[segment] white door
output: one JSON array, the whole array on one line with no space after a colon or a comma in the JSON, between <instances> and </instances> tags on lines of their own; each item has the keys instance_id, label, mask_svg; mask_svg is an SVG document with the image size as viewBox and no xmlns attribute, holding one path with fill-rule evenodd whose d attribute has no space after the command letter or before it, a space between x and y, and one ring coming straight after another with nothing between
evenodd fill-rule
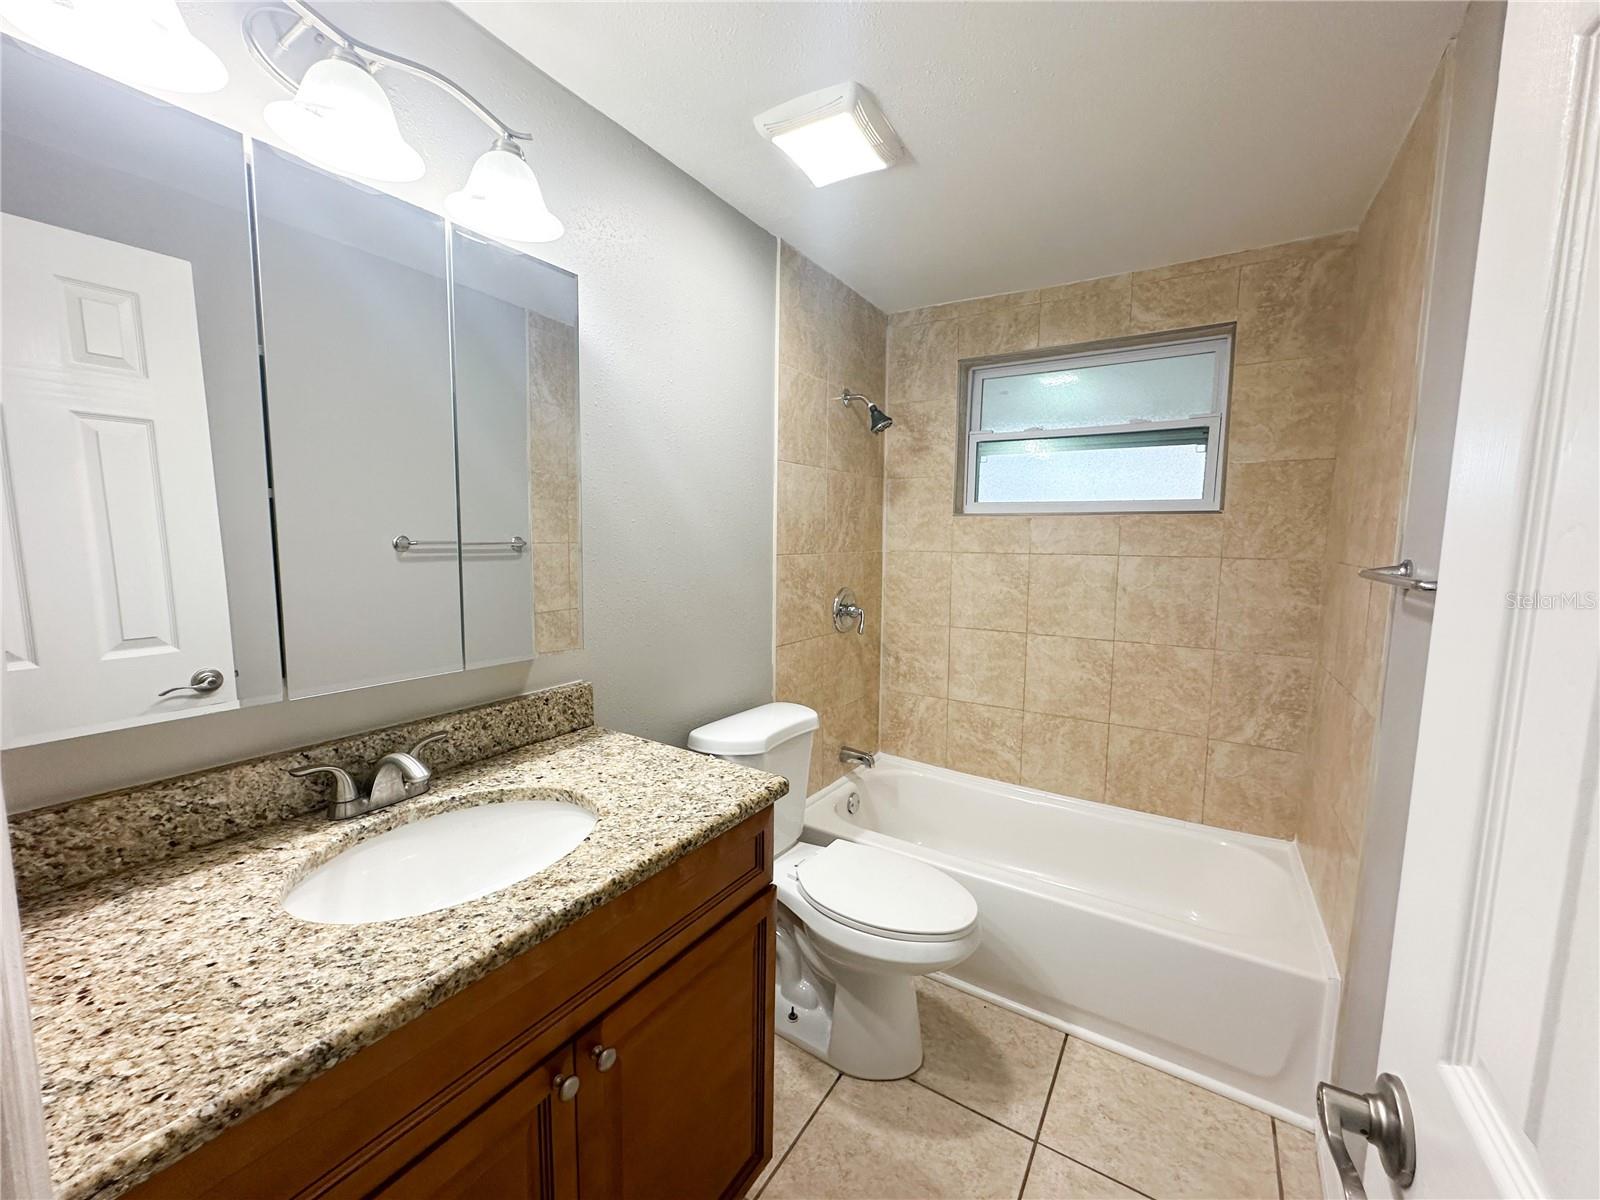
<instances>
[{"instance_id":1,"label":"white door","mask_svg":"<svg viewBox=\"0 0 1600 1200\"><path fill-rule=\"evenodd\" d=\"M6 214L0 227L0 287L4 333L0 333L0 451L3 455L5 515L12 533L3 569L4 746L15 746L162 720L201 710L237 707L229 617L191 270L185 261ZM221 674L211 690L186 688L202 670Z\"/></svg>"},{"instance_id":2,"label":"white door","mask_svg":"<svg viewBox=\"0 0 1600 1200\"><path fill-rule=\"evenodd\" d=\"M1512 4L1507 15L1454 454L1379 1061L1409 1092L1416 1133L1415 1178L1405 1195L1435 1198L1599 1195L1600 1066L1596 907L1597 613L1597 426L1600 197L1600 7L1589 4ZM1402 1194L1369 1152L1363 1178L1370 1195Z\"/></svg>"}]
</instances>

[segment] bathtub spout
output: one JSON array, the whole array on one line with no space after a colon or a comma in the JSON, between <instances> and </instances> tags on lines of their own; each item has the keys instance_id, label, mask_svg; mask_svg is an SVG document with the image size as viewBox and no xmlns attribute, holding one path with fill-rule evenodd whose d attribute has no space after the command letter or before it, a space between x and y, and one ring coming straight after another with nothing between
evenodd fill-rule
<instances>
[{"instance_id":1,"label":"bathtub spout","mask_svg":"<svg viewBox=\"0 0 1600 1200\"><path fill-rule=\"evenodd\" d=\"M839 755L839 762L849 764L855 764L870 768L875 765L875 754L866 752L847 746L842 746Z\"/></svg>"}]
</instances>

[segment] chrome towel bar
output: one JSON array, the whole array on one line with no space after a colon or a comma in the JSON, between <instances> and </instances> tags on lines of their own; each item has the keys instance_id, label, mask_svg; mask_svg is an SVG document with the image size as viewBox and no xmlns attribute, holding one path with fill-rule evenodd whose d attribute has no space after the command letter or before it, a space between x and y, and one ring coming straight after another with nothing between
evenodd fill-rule
<instances>
[{"instance_id":1,"label":"chrome towel bar","mask_svg":"<svg viewBox=\"0 0 1600 1200\"><path fill-rule=\"evenodd\" d=\"M508 540L498 541L475 541L459 542L452 540L415 540L403 534L399 534L390 543L397 552L404 553L413 549L439 549L450 548L475 549L490 548L507 549L520 554L529 544L521 536L515 536Z\"/></svg>"}]
</instances>

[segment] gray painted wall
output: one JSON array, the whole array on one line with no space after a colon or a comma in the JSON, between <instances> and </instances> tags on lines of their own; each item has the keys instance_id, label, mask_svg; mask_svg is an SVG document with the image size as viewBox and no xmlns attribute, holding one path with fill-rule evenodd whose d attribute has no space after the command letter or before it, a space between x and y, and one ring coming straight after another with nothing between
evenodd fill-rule
<instances>
[{"instance_id":1,"label":"gray painted wall","mask_svg":"<svg viewBox=\"0 0 1600 1200\"><path fill-rule=\"evenodd\" d=\"M598 718L609 726L679 744L694 724L771 698L776 245L771 236L447 5L382 2L325 6L356 35L434 64L537 139L527 150L552 209L567 225L566 237L539 250L540 256L579 275L582 312L581 376L585 650L522 663L9 751L2 760L8 808L31 807L582 677L595 682ZM423 180L387 190L436 211L490 142L485 127L426 84L402 78L391 83L401 123L429 165ZM271 143L260 108L282 95L243 51L237 22L246 5L216 5L186 9L191 29L223 56L232 77L228 88L214 96L172 98L199 113Z\"/></svg>"}]
</instances>

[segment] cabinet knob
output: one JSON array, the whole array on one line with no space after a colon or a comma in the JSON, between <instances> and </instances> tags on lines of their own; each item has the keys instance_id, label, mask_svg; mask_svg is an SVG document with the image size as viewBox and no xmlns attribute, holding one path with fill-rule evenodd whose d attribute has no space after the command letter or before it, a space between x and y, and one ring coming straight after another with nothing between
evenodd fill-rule
<instances>
[{"instance_id":1,"label":"cabinet knob","mask_svg":"<svg viewBox=\"0 0 1600 1200\"><path fill-rule=\"evenodd\" d=\"M603 1072L609 1071L615 1064L617 1060L617 1050L613 1047L596 1045L589 1051L598 1071Z\"/></svg>"},{"instance_id":2,"label":"cabinet knob","mask_svg":"<svg viewBox=\"0 0 1600 1200\"><path fill-rule=\"evenodd\" d=\"M553 1089L561 1102L570 1102L574 1100L579 1090L581 1080L575 1075L558 1074L552 1082Z\"/></svg>"}]
</instances>

